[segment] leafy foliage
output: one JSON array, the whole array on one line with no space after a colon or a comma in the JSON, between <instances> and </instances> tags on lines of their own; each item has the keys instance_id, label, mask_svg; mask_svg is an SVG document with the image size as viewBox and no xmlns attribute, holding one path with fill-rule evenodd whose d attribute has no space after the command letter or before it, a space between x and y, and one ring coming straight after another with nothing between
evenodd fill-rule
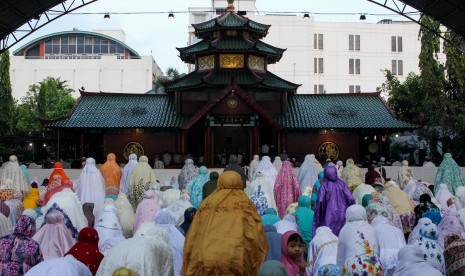
<instances>
[{"instance_id":1,"label":"leafy foliage","mask_svg":"<svg viewBox=\"0 0 465 276\"><path fill-rule=\"evenodd\" d=\"M159 76L155 82L154 83L154 89L156 93L164 93L165 90L163 84L164 83L179 79L180 78L186 75L185 73L178 73L180 72L176 69L172 67L169 67L166 71L166 75L164 76Z\"/></svg>"},{"instance_id":2,"label":"leafy foliage","mask_svg":"<svg viewBox=\"0 0 465 276\"><path fill-rule=\"evenodd\" d=\"M12 121L14 109L14 101L12 95L12 90L11 86L9 69L10 67L9 52L5 51L1 56L0 63L0 118L0 134L2 135L11 134L13 130L13 126Z\"/></svg>"}]
</instances>

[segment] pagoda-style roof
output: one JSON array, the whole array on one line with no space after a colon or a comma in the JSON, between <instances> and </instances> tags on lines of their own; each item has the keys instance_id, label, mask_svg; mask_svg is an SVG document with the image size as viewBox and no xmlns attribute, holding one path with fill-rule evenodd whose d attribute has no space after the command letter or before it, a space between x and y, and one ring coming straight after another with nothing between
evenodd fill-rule
<instances>
[{"instance_id":1,"label":"pagoda-style roof","mask_svg":"<svg viewBox=\"0 0 465 276\"><path fill-rule=\"evenodd\" d=\"M374 93L326 94L310 94L290 95L288 98L288 111L287 115L277 116L276 119L288 129L301 130L337 129L342 130L368 129L380 131L395 131L416 129L420 126L397 119L392 111L387 105L385 101L380 97L380 93Z\"/></svg>"},{"instance_id":2,"label":"pagoda-style roof","mask_svg":"<svg viewBox=\"0 0 465 276\"><path fill-rule=\"evenodd\" d=\"M196 62L196 56L204 54L224 52L226 51L230 53L252 53L261 55L266 57L267 64L272 64L278 62L286 49L275 47L259 40L245 38L241 35L236 36L225 36L219 37L211 41L203 40L189 46L177 49L180 53L180 58L185 62L195 64Z\"/></svg>"},{"instance_id":3,"label":"pagoda-style roof","mask_svg":"<svg viewBox=\"0 0 465 276\"><path fill-rule=\"evenodd\" d=\"M160 129L173 128L178 128L182 126L189 117L175 112L174 95L133 94L81 92L81 96L67 116L53 121L42 121L43 125L50 128L66 129L75 128L81 129L86 128L156 128Z\"/></svg>"},{"instance_id":4,"label":"pagoda-style roof","mask_svg":"<svg viewBox=\"0 0 465 276\"><path fill-rule=\"evenodd\" d=\"M244 88L253 88L282 91L294 93L300 85L285 80L268 71L259 71L251 70L247 68L241 69L219 69L208 71L195 71L177 80L164 84L166 92L186 90L191 90L206 87L224 87L234 82L238 85Z\"/></svg>"},{"instance_id":5,"label":"pagoda-style roof","mask_svg":"<svg viewBox=\"0 0 465 276\"><path fill-rule=\"evenodd\" d=\"M236 30L238 29L250 31L253 36L258 38L262 38L266 36L268 32L270 25L267 25L256 22L238 14L232 11L229 11L224 14L208 21L197 24L192 24L195 30L195 35L201 38L203 38L209 35L214 31L225 30Z\"/></svg>"}]
</instances>

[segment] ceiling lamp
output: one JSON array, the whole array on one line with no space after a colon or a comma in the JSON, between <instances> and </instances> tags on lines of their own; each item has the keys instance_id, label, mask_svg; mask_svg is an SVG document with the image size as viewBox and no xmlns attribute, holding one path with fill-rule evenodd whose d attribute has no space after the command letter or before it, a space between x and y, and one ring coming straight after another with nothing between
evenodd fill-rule
<instances>
[{"instance_id":1,"label":"ceiling lamp","mask_svg":"<svg viewBox=\"0 0 465 276\"><path fill-rule=\"evenodd\" d=\"M366 15L365 14L361 14L360 16L360 20L366 20Z\"/></svg>"},{"instance_id":2,"label":"ceiling lamp","mask_svg":"<svg viewBox=\"0 0 465 276\"><path fill-rule=\"evenodd\" d=\"M305 13L303 17L305 19L311 18L310 17L308 13L307 13Z\"/></svg>"},{"instance_id":3,"label":"ceiling lamp","mask_svg":"<svg viewBox=\"0 0 465 276\"><path fill-rule=\"evenodd\" d=\"M171 12L169 12L168 17L168 19L173 19L174 18L174 14L171 10Z\"/></svg>"},{"instance_id":4,"label":"ceiling lamp","mask_svg":"<svg viewBox=\"0 0 465 276\"><path fill-rule=\"evenodd\" d=\"M110 19L110 15L108 12L106 14L105 12L104 19Z\"/></svg>"}]
</instances>

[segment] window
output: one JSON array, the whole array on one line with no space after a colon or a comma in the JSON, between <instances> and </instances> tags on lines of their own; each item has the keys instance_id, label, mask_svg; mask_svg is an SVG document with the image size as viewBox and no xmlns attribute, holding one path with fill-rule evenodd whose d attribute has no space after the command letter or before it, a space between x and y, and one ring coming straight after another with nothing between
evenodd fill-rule
<instances>
[{"instance_id":1,"label":"window","mask_svg":"<svg viewBox=\"0 0 465 276\"><path fill-rule=\"evenodd\" d=\"M391 63L392 69L392 71L391 69L393 75L403 75L403 61L401 60L392 60L392 65Z\"/></svg>"},{"instance_id":2,"label":"window","mask_svg":"<svg viewBox=\"0 0 465 276\"><path fill-rule=\"evenodd\" d=\"M323 48L323 34L316 34L315 32L314 37L314 49L317 49L322 50Z\"/></svg>"},{"instance_id":3,"label":"window","mask_svg":"<svg viewBox=\"0 0 465 276\"><path fill-rule=\"evenodd\" d=\"M361 92L361 88L360 85L349 85L349 93L359 93Z\"/></svg>"},{"instance_id":4,"label":"window","mask_svg":"<svg viewBox=\"0 0 465 276\"><path fill-rule=\"evenodd\" d=\"M401 36L391 36L391 51L394 52L401 52L403 51L403 47L402 38Z\"/></svg>"},{"instance_id":5,"label":"window","mask_svg":"<svg viewBox=\"0 0 465 276\"><path fill-rule=\"evenodd\" d=\"M314 58L314 73L317 74L322 74L324 73L323 58Z\"/></svg>"},{"instance_id":6,"label":"window","mask_svg":"<svg viewBox=\"0 0 465 276\"><path fill-rule=\"evenodd\" d=\"M349 59L349 74L360 74L360 59Z\"/></svg>"},{"instance_id":7,"label":"window","mask_svg":"<svg viewBox=\"0 0 465 276\"><path fill-rule=\"evenodd\" d=\"M315 83L314 88L314 94L322 94L326 93L324 91L324 85L316 85Z\"/></svg>"},{"instance_id":8,"label":"window","mask_svg":"<svg viewBox=\"0 0 465 276\"><path fill-rule=\"evenodd\" d=\"M352 51L360 51L360 35L349 35L349 50Z\"/></svg>"}]
</instances>

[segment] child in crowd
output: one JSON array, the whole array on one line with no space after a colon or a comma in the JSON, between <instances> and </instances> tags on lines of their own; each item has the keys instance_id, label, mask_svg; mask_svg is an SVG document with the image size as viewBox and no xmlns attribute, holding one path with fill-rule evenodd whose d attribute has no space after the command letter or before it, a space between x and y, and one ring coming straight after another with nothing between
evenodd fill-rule
<instances>
[{"instance_id":1,"label":"child in crowd","mask_svg":"<svg viewBox=\"0 0 465 276\"><path fill-rule=\"evenodd\" d=\"M287 271L289 276L307 276L306 271L306 263L304 260L303 251L304 253L304 242L302 237L295 231L288 231L282 236L281 247L282 254L281 261L285 267Z\"/></svg>"}]
</instances>

